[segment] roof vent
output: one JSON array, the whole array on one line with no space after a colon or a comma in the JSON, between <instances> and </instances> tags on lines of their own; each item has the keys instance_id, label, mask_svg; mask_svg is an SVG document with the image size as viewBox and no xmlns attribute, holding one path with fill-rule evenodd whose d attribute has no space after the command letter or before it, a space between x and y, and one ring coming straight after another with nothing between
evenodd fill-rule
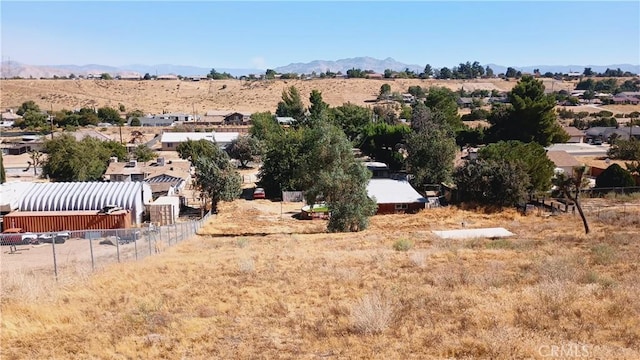
<instances>
[{"instance_id":1,"label":"roof vent","mask_svg":"<svg viewBox=\"0 0 640 360\"><path fill-rule=\"evenodd\" d=\"M116 157L110 157L109 162L112 163L116 163L118 162L118 158Z\"/></svg>"},{"instance_id":2,"label":"roof vent","mask_svg":"<svg viewBox=\"0 0 640 360\"><path fill-rule=\"evenodd\" d=\"M163 157L158 157L157 160L157 165L160 166L164 166L165 164L165 158Z\"/></svg>"},{"instance_id":3,"label":"roof vent","mask_svg":"<svg viewBox=\"0 0 640 360\"><path fill-rule=\"evenodd\" d=\"M127 163L126 167L136 167L137 165L137 160L131 160Z\"/></svg>"}]
</instances>

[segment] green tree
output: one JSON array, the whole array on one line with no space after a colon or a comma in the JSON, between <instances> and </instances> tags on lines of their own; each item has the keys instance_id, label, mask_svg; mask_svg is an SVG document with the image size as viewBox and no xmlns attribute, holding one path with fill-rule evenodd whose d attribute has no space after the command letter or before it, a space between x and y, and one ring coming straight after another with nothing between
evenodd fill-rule
<instances>
[{"instance_id":1,"label":"green tree","mask_svg":"<svg viewBox=\"0 0 640 360\"><path fill-rule=\"evenodd\" d=\"M129 125L133 127L137 127L141 126L141 122L139 118L137 117L133 117L135 118L132 118Z\"/></svg>"},{"instance_id":2,"label":"green tree","mask_svg":"<svg viewBox=\"0 0 640 360\"><path fill-rule=\"evenodd\" d=\"M210 73L208 75L207 73L207 78L214 80L219 80L230 79L234 77L230 74L226 72L220 73L215 70L216 69L211 69Z\"/></svg>"},{"instance_id":3,"label":"green tree","mask_svg":"<svg viewBox=\"0 0 640 360\"><path fill-rule=\"evenodd\" d=\"M590 67L586 67L585 69L584 67L583 75L586 76L591 76L595 75L591 68Z\"/></svg>"},{"instance_id":4,"label":"green tree","mask_svg":"<svg viewBox=\"0 0 640 360\"><path fill-rule=\"evenodd\" d=\"M402 167L404 160L402 155L399 151L403 143L405 135L411 132L411 128L403 124L391 125L384 123L379 122L375 123L371 123L365 126L362 133L360 148L363 154L369 156L375 160L386 163L391 170L397 170Z\"/></svg>"},{"instance_id":5,"label":"green tree","mask_svg":"<svg viewBox=\"0 0 640 360\"><path fill-rule=\"evenodd\" d=\"M152 77L151 76L149 73L145 73L144 78L143 76L143 80L151 80Z\"/></svg>"},{"instance_id":6,"label":"green tree","mask_svg":"<svg viewBox=\"0 0 640 360\"><path fill-rule=\"evenodd\" d=\"M512 162L517 163L527 174L528 183L525 183L525 188L529 191L548 191L551 186L551 180L554 174L555 164L547 157L545 148L536 143L525 143L518 141L501 141L481 148L478 154L480 158L486 160Z\"/></svg>"},{"instance_id":7,"label":"green tree","mask_svg":"<svg viewBox=\"0 0 640 360\"><path fill-rule=\"evenodd\" d=\"M108 73L102 73L100 77L100 79L105 80L111 80L113 79L111 75Z\"/></svg>"},{"instance_id":8,"label":"green tree","mask_svg":"<svg viewBox=\"0 0 640 360\"><path fill-rule=\"evenodd\" d=\"M437 184L451 180L453 165L457 148L453 132L442 112L432 110L421 104L414 106L411 126L413 131L405 136L406 142L406 150L408 155L406 160L408 169L414 176L412 182L414 187L421 189L424 184Z\"/></svg>"},{"instance_id":9,"label":"green tree","mask_svg":"<svg viewBox=\"0 0 640 360\"><path fill-rule=\"evenodd\" d=\"M313 204L321 198L326 202L331 212L331 216L328 225L328 230L332 232L358 231L363 230L367 227L369 218L376 212L376 203L368 197L366 188L370 177L370 172L360 163L356 161L351 150L352 146L342 131L333 125L325 123L321 123L316 127L307 131L305 143L311 145L303 155L303 166L300 174L302 183L308 203Z\"/></svg>"},{"instance_id":10,"label":"green tree","mask_svg":"<svg viewBox=\"0 0 640 360\"><path fill-rule=\"evenodd\" d=\"M137 161L142 162L147 162L157 157L157 153L155 152L147 146L143 144L140 144L134 149L133 154L137 160Z\"/></svg>"},{"instance_id":11,"label":"green tree","mask_svg":"<svg viewBox=\"0 0 640 360\"><path fill-rule=\"evenodd\" d=\"M517 205L525 199L527 192L525 185L528 181L526 171L516 163L505 161L498 161L477 159L468 161L462 166L457 168L454 174L454 178L458 191L458 196L460 201L474 204L496 206L500 207Z\"/></svg>"},{"instance_id":12,"label":"green tree","mask_svg":"<svg viewBox=\"0 0 640 360\"><path fill-rule=\"evenodd\" d=\"M123 121L118 110L107 106L98 109L97 115L100 121L108 123L122 125Z\"/></svg>"},{"instance_id":13,"label":"green tree","mask_svg":"<svg viewBox=\"0 0 640 360\"><path fill-rule=\"evenodd\" d=\"M197 188L211 200L211 210L214 214L218 212L218 205L220 201L231 201L239 197L242 191L241 187L242 181L240 175L232 166L226 153L215 147L216 151L211 157L198 157L195 162L195 184Z\"/></svg>"},{"instance_id":14,"label":"green tree","mask_svg":"<svg viewBox=\"0 0 640 360\"><path fill-rule=\"evenodd\" d=\"M28 110L27 112L23 114L23 118L15 122L14 126L17 126L23 129L27 128L37 130L44 129L48 127L48 117L46 114L32 110Z\"/></svg>"},{"instance_id":15,"label":"green tree","mask_svg":"<svg viewBox=\"0 0 640 360\"><path fill-rule=\"evenodd\" d=\"M303 121L305 117L305 108L302 102L299 92L295 86L291 86L287 91L287 89L283 90L282 95L282 100L278 104L276 112L276 116L281 117L291 117L299 121Z\"/></svg>"},{"instance_id":16,"label":"green tree","mask_svg":"<svg viewBox=\"0 0 640 360\"><path fill-rule=\"evenodd\" d=\"M448 88L442 87L431 87L425 100L424 104L433 111L439 112L443 114L448 125L455 131L459 130L464 126L458 113L457 98L456 94Z\"/></svg>"},{"instance_id":17,"label":"green tree","mask_svg":"<svg viewBox=\"0 0 640 360\"><path fill-rule=\"evenodd\" d=\"M489 130L489 137L495 141L504 140L519 140L523 142L537 142L545 147L554 142L564 142L570 137L559 124L554 109L556 104L553 95L544 93L544 86L541 81L527 75L520 80L508 95L511 106L495 106L488 120L492 125Z\"/></svg>"},{"instance_id":18,"label":"green tree","mask_svg":"<svg viewBox=\"0 0 640 360\"><path fill-rule=\"evenodd\" d=\"M214 142L204 139L199 140L188 140L179 144L176 148L177 153L181 159L189 160L193 164L195 164L196 160L201 157L206 158L212 158L216 155L219 150L218 146Z\"/></svg>"},{"instance_id":19,"label":"green tree","mask_svg":"<svg viewBox=\"0 0 640 360\"><path fill-rule=\"evenodd\" d=\"M439 70L439 74L438 78L441 79L448 79L452 78L452 74L451 70L447 67L443 67Z\"/></svg>"},{"instance_id":20,"label":"green tree","mask_svg":"<svg viewBox=\"0 0 640 360\"><path fill-rule=\"evenodd\" d=\"M364 129L371 121L373 114L371 110L365 107L350 103L346 103L340 106L329 109L329 119L336 125L342 129L350 141L355 142Z\"/></svg>"},{"instance_id":21,"label":"green tree","mask_svg":"<svg viewBox=\"0 0 640 360\"><path fill-rule=\"evenodd\" d=\"M390 95L391 93L391 87L390 85L385 83L380 88L378 99L382 99Z\"/></svg>"},{"instance_id":22,"label":"green tree","mask_svg":"<svg viewBox=\"0 0 640 360\"><path fill-rule=\"evenodd\" d=\"M424 79L426 79L430 78L433 74L433 70L430 64L426 64L425 68L424 68L423 72L420 77Z\"/></svg>"},{"instance_id":23,"label":"green tree","mask_svg":"<svg viewBox=\"0 0 640 360\"><path fill-rule=\"evenodd\" d=\"M267 140L269 137L279 135L283 130L276 120L274 116L269 112L261 112L259 113L253 113L251 116L251 126L249 130L249 134L253 137L259 140Z\"/></svg>"},{"instance_id":24,"label":"green tree","mask_svg":"<svg viewBox=\"0 0 640 360\"><path fill-rule=\"evenodd\" d=\"M486 77L489 78L493 78L495 76L492 68L488 66L486 66L485 71Z\"/></svg>"},{"instance_id":25,"label":"green tree","mask_svg":"<svg viewBox=\"0 0 640 360\"><path fill-rule=\"evenodd\" d=\"M507 78L515 78L517 76L517 72L516 69L512 68L513 67L508 67L506 71L505 76Z\"/></svg>"},{"instance_id":26,"label":"green tree","mask_svg":"<svg viewBox=\"0 0 640 360\"><path fill-rule=\"evenodd\" d=\"M633 177L630 172L624 169L620 165L613 163L599 175L596 178L596 188L604 188L627 187L632 187L636 185Z\"/></svg>"},{"instance_id":27,"label":"green tree","mask_svg":"<svg viewBox=\"0 0 640 360\"><path fill-rule=\"evenodd\" d=\"M254 137L250 136L239 136L230 143L226 150L230 157L239 161L242 168L246 168L248 163L255 160L255 158L261 154L261 144L259 140Z\"/></svg>"},{"instance_id":28,"label":"green tree","mask_svg":"<svg viewBox=\"0 0 640 360\"><path fill-rule=\"evenodd\" d=\"M616 139L609 149L607 153L609 157L613 159L630 160L640 160L640 141L633 139L630 140Z\"/></svg>"},{"instance_id":29,"label":"green tree","mask_svg":"<svg viewBox=\"0 0 640 360\"><path fill-rule=\"evenodd\" d=\"M312 90L311 94L309 99L311 104L309 108L309 114L306 122L311 126L327 118L329 106L323 100L321 92L317 90Z\"/></svg>"},{"instance_id":30,"label":"green tree","mask_svg":"<svg viewBox=\"0 0 640 360\"><path fill-rule=\"evenodd\" d=\"M268 79L275 79L275 75L277 74L275 70L271 69L267 69L265 73L265 78Z\"/></svg>"},{"instance_id":31,"label":"green tree","mask_svg":"<svg viewBox=\"0 0 640 360\"><path fill-rule=\"evenodd\" d=\"M29 101L23 102L19 108L17 109L16 114L22 116L27 112L29 111L40 112L40 108L39 107L34 101L30 100Z\"/></svg>"},{"instance_id":32,"label":"green tree","mask_svg":"<svg viewBox=\"0 0 640 360\"><path fill-rule=\"evenodd\" d=\"M43 176L48 177L54 181L100 181L108 165L110 157L115 156L120 160L125 160L127 156L126 148L120 143L113 141L108 141L104 142L99 140L87 137L81 141L76 141L74 137L68 134L63 134L53 139L46 140L44 144L44 150L48 155L42 166L43 172Z\"/></svg>"},{"instance_id":33,"label":"green tree","mask_svg":"<svg viewBox=\"0 0 640 360\"><path fill-rule=\"evenodd\" d=\"M128 119L134 117L140 118L145 116L144 112L141 110L138 109L131 111L126 114L126 118Z\"/></svg>"},{"instance_id":34,"label":"green tree","mask_svg":"<svg viewBox=\"0 0 640 360\"><path fill-rule=\"evenodd\" d=\"M303 153L307 150L304 143L304 132L308 130L305 127L297 129L291 128L266 138L266 150L263 156L263 163L259 172L259 186L264 188L267 197L279 197L282 191L296 191L303 190L299 175L301 171Z\"/></svg>"}]
</instances>

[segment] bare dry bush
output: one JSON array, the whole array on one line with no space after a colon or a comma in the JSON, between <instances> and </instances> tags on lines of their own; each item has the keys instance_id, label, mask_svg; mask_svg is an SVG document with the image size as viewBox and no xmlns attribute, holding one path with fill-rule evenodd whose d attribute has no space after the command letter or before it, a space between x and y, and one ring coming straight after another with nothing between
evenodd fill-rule
<instances>
[{"instance_id":1,"label":"bare dry bush","mask_svg":"<svg viewBox=\"0 0 640 360\"><path fill-rule=\"evenodd\" d=\"M386 296L376 292L365 296L355 303L351 309L351 322L354 332L362 334L377 334L381 333L389 327L393 319L394 313L394 305Z\"/></svg>"}]
</instances>

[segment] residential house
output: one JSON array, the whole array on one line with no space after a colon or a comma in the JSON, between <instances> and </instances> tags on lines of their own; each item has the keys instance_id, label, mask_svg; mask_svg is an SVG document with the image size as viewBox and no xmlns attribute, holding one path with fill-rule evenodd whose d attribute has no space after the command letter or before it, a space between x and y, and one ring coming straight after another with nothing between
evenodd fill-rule
<instances>
[{"instance_id":1,"label":"residential house","mask_svg":"<svg viewBox=\"0 0 640 360\"><path fill-rule=\"evenodd\" d=\"M253 115L249 112L234 112L227 114L224 118L224 124L227 125L246 125L250 124L251 120L251 115Z\"/></svg>"},{"instance_id":2,"label":"residential house","mask_svg":"<svg viewBox=\"0 0 640 360\"><path fill-rule=\"evenodd\" d=\"M53 134L54 138L67 134L70 135L76 139L76 141L81 141L86 138L90 138L102 141L109 141L114 140L106 135L100 132L93 129L79 129L72 132L64 131L60 132L56 132Z\"/></svg>"},{"instance_id":3,"label":"residential house","mask_svg":"<svg viewBox=\"0 0 640 360\"><path fill-rule=\"evenodd\" d=\"M232 111L226 110L210 110L205 113L203 121L204 122L208 124L217 125L221 125L225 122L225 118L228 114L232 113Z\"/></svg>"},{"instance_id":4,"label":"residential house","mask_svg":"<svg viewBox=\"0 0 640 360\"><path fill-rule=\"evenodd\" d=\"M142 78L143 77L139 74L125 74L121 75L118 75L116 78L120 80L141 80Z\"/></svg>"},{"instance_id":5,"label":"residential house","mask_svg":"<svg viewBox=\"0 0 640 360\"><path fill-rule=\"evenodd\" d=\"M384 79L384 75L383 74L375 73L369 73L371 74L367 74L367 78L370 79L375 79L380 80Z\"/></svg>"},{"instance_id":6,"label":"residential house","mask_svg":"<svg viewBox=\"0 0 640 360\"><path fill-rule=\"evenodd\" d=\"M585 135L587 143L592 143L598 141L603 141L601 142L609 141L610 135L617 129L614 127L593 127L586 130Z\"/></svg>"},{"instance_id":7,"label":"residential house","mask_svg":"<svg viewBox=\"0 0 640 360\"><path fill-rule=\"evenodd\" d=\"M143 117L136 117L139 119L141 126L147 126L151 127L156 126L172 126L179 122L190 122L197 121L197 119L194 115L183 113L166 113L164 114L150 115L150 114ZM130 117L126 122L130 125L134 117Z\"/></svg>"},{"instance_id":8,"label":"residential house","mask_svg":"<svg viewBox=\"0 0 640 360\"><path fill-rule=\"evenodd\" d=\"M625 104L636 105L640 104L640 98L618 94L619 95L616 95L611 98L611 102L615 104Z\"/></svg>"},{"instance_id":9,"label":"residential house","mask_svg":"<svg viewBox=\"0 0 640 360\"><path fill-rule=\"evenodd\" d=\"M190 174L191 164L188 160L178 160L166 161L164 157L160 157L155 160L147 163L139 163L135 160L124 162L118 162L116 157L112 159L104 175L105 180L113 182L120 182L143 181L149 184L154 198L164 195L172 195L179 194L189 182L191 178Z\"/></svg>"},{"instance_id":10,"label":"residential house","mask_svg":"<svg viewBox=\"0 0 640 360\"><path fill-rule=\"evenodd\" d=\"M564 127L565 132L570 136L569 140L565 142L572 143L583 143L586 136L584 132L572 126L566 126L568 127Z\"/></svg>"},{"instance_id":11,"label":"residential house","mask_svg":"<svg viewBox=\"0 0 640 360\"><path fill-rule=\"evenodd\" d=\"M161 75L157 76L157 80L178 80L178 76L176 75L171 74L167 74L165 75Z\"/></svg>"},{"instance_id":12,"label":"residential house","mask_svg":"<svg viewBox=\"0 0 640 360\"><path fill-rule=\"evenodd\" d=\"M364 164L372 173L372 178L389 178L390 176L390 172L388 167L387 164L380 162L376 162L370 161L372 162L364 162Z\"/></svg>"},{"instance_id":13,"label":"residential house","mask_svg":"<svg viewBox=\"0 0 640 360\"><path fill-rule=\"evenodd\" d=\"M22 119L22 116L15 113L14 113L12 109L6 109L8 110L0 114L0 118L1 120L10 121L15 121L19 119Z\"/></svg>"},{"instance_id":14,"label":"residential house","mask_svg":"<svg viewBox=\"0 0 640 360\"><path fill-rule=\"evenodd\" d=\"M376 214L414 213L426 207L428 200L420 194L412 187L408 181L386 178L372 178L367 185L367 190L368 196L374 200L378 206Z\"/></svg>"},{"instance_id":15,"label":"residential house","mask_svg":"<svg viewBox=\"0 0 640 360\"><path fill-rule=\"evenodd\" d=\"M178 145L189 140L199 141L197 140L207 140L215 143L222 148L226 147L233 140L238 138L239 132L164 132L161 137L162 151L175 151Z\"/></svg>"},{"instance_id":16,"label":"residential house","mask_svg":"<svg viewBox=\"0 0 640 360\"><path fill-rule=\"evenodd\" d=\"M469 97L462 97L457 99L457 103L459 107L464 108L471 108L473 105L473 99Z\"/></svg>"},{"instance_id":17,"label":"residential house","mask_svg":"<svg viewBox=\"0 0 640 360\"><path fill-rule=\"evenodd\" d=\"M610 143L612 138L619 139L628 140L631 138L635 138L636 140L640 140L640 126L631 126L633 127L625 126L627 127L622 127L615 129L609 134L607 138Z\"/></svg>"},{"instance_id":18,"label":"residential house","mask_svg":"<svg viewBox=\"0 0 640 360\"><path fill-rule=\"evenodd\" d=\"M556 168L555 171L560 172L567 174L572 174L574 167L583 165L574 157L565 151L547 151L547 157L554 163Z\"/></svg>"},{"instance_id":19,"label":"residential house","mask_svg":"<svg viewBox=\"0 0 640 360\"><path fill-rule=\"evenodd\" d=\"M404 94L402 94L403 102L406 103L410 103L408 104L414 103L415 99L415 98L412 94L406 93Z\"/></svg>"}]
</instances>

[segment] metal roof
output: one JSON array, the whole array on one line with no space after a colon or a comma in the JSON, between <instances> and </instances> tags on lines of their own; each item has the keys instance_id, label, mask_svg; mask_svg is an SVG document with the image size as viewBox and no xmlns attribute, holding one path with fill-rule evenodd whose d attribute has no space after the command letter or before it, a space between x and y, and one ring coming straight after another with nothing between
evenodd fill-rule
<instances>
[{"instance_id":1,"label":"metal roof","mask_svg":"<svg viewBox=\"0 0 640 360\"><path fill-rule=\"evenodd\" d=\"M74 211L99 210L108 205L115 205L131 211L136 222L141 221L141 216L145 209L145 205L151 201L152 193L149 184L141 182L62 182L58 183L33 183L28 192L24 193L20 201L19 211Z\"/></svg>"},{"instance_id":2,"label":"metal roof","mask_svg":"<svg viewBox=\"0 0 640 360\"><path fill-rule=\"evenodd\" d=\"M374 198L377 204L388 204L411 203L424 203L428 200L418 193L407 181L382 178L384 179L371 179L367 186L368 197Z\"/></svg>"}]
</instances>

